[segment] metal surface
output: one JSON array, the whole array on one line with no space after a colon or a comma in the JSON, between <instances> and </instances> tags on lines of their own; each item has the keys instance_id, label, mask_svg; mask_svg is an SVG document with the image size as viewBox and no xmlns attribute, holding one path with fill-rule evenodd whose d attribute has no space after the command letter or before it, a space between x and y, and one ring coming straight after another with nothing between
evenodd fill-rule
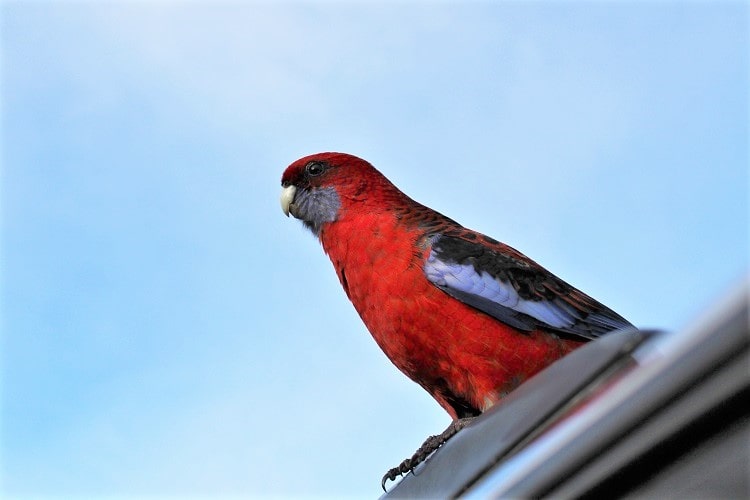
<instances>
[{"instance_id":1,"label":"metal surface","mask_svg":"<svg viewBox=\"0 0 750 500\"><path fill-rule=\"evenodd\" d=\"M643 364L620 379L597 398L561 421L559 425L494 470L470 489L467 496L477 498L557 496L564 498L582 495L639 456L668 439L697 419L726 401L738 404L731 398L740 397L750 384L748 365L748 295L746 287L730 299L719 312L692 330L664 336L642 346L643 351L633 354L643 358Z\"/></svg>"},{"instance_id":2,"label":"metal surface","mask_svg":"<svg viewBox=\"0 0 750 500\"><path fill-rule=\"evenodd\" d=\"M742 480L748 461L748 446L732 446L726 435L746 436L750 412L750 333L748 329L748 287L746 283L690 330L653 336L633 330L608 335L581 348L522 385L501 404L481 416L446 443L413 473L404 477L384 498L446 498L450 497L489 498L552 496L562 498L632 493L635 497L652 492L678 491L679 478L690 477L695 489L711 496L724 491L747 497L747 481ZM711 476L711 471L731 480L720 480Z\"/></svg>"}]
</instances>

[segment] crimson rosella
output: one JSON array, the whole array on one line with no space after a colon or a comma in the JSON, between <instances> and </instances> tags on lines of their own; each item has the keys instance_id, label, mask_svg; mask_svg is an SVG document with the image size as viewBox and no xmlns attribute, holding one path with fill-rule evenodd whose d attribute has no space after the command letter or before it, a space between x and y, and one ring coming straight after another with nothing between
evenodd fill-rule
<instances>
[{"instance_id":1,"label":"crimson rosella","mask_svg":"<svg viewBox=\"0 0 750 500\"><path fill-rule=\"evenodd\" d=\"M332 262L343 289L379 346L400 371L422 386L449 414L454 421L442 435L430 437L415 455L387 473L382 482L408 471L472 418L489 409L522 382L581 344L613 330L631 326L623 317L557 277L515 249L468 228L409 198L368 162L344 153L320 153L296 160L283 172L281 202L284 213L298 218L318 238Z\"/></svg>"}]
</instances>

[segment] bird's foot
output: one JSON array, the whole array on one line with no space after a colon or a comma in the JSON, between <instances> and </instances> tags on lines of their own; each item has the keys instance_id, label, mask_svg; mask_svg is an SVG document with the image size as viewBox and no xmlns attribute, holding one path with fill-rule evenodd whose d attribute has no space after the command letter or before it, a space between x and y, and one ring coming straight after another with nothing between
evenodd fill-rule
<instances>
[{"instance_id":1,"label":"bird's foot","mask_svg":"<svg viewBox=\"0 0 750 500\"><path fill-rule=\"evenodd\" d=\"M441 434L429 436L414 454L411 458L405 459L400 465L389 470L383 477L381 482L381 486L385 492L387 480L393 481L397 477L412 471L430 455L446 442L450 438L472 421L476 417L469 417L453 421Z\"/></svg>"}]
</instances>

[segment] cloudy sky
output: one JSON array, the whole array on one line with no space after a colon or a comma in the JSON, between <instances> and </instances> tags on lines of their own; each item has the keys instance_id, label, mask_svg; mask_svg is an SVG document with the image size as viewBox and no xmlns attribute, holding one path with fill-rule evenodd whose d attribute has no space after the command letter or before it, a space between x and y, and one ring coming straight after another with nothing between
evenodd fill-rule
<instances>
[{"instance_id":1,"label":"cloudy sky","mask_svg":"<svg viewBox=\"0 0 750 500\"><path fill-rule=\"evenodd\" d=\"M422 389L402 376L377 348L344 295L319 244L296 221L284 218L278 203L281 171L296 158L318 151L346 151L368 159L412 197L467 225L512 245L641 326L677 331L723 294L748 269L748 8L745 2L445 3L392 1L361 3L2 2L2 220L0 277L2 285L2 494L20 497L308 496L373 497L380 494L379 477L450 420Z\"/></svg>"}]
</instances>

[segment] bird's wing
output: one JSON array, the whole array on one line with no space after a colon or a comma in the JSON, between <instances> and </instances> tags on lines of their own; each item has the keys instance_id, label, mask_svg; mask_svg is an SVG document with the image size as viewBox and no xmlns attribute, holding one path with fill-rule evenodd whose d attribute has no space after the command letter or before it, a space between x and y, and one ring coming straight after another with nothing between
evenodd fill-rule
<instances>
[{"instance_id":1,"label":"bird's wing","mask_svg":"<svg viewBox=\"0 0 750 500\"><path fill-rule=\"evenodd\" d=\"M449 295L519 330L528 331L539 329L589 340L613 330L630 326L629 322L610 309L550 273L533 261L511 248L481 234L464 229L447 234L433 235L430 251L424 266L424 271L428 280Z\"/></svg>"}]
</instances>

